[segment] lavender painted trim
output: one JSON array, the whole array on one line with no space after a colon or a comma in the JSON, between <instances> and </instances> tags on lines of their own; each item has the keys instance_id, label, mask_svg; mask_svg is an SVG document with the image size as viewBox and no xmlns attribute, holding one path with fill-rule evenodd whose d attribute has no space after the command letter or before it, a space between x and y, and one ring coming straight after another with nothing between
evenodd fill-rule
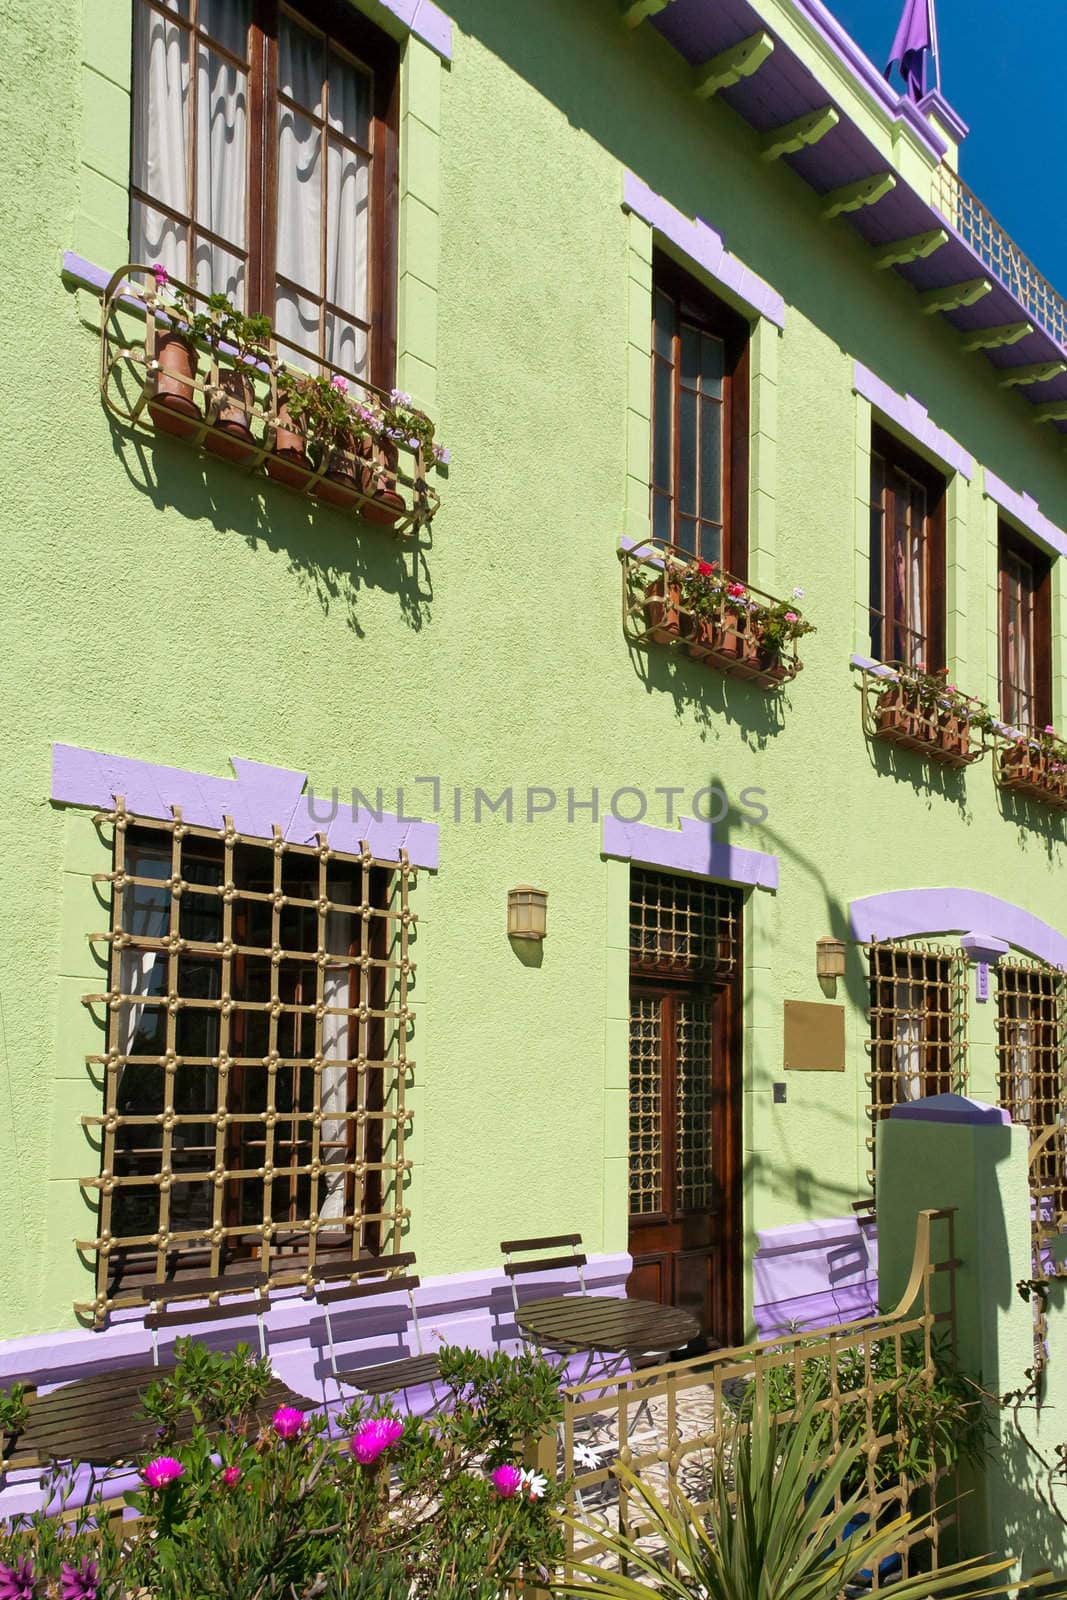
<instances>
[{"instance_id":1,"label":"lavender painted trim","mask_svg":"<svg viewBox=\"0 0 1067 1600\"><path fill-rule=\"evenodd\" d=\"M1067 534L1053 523L1042 513L1036 500L1026 492L1017 492L986 467L984 474L985 494L1022 525L1042 546L1055 555L1067 555Z\"/></svg>"},{"instance_id":2,"label":"lavender painted trim","mask_svg":"<svg viewBox=\"0 0 1067 1600\"><path fill-rule=\"evenodd\" d=\"M197 827L222 828L225 815L231 816L238 833L268 840L276 823L288 842L314 844L322 832L333 850L356 854L365 839L375 857L387 861L397 860L405 848L414 867L438 868L438 825L384 812L379 820L367 810L341 806L336 815L329 819L330 800L305 792L306 774L232 757L235 778L220 778L57 743L53 745L52 799L62 803L109 809L121 793L129 810L139 815L170 821L174 806L181 806L183 820Z\"/></svg>"},{"instance_id":3,"label":"lavender painted trim","mask_svg":"<svg viewBox=\"0 0 1067 1600\"><path fill-rule=\"evenodd\" d=\"M918 103L918 107L925 117L933 116L946 128L957 144L962 143L970 131L968 126L944 97L940 90L935 88L929 91Z\"/></svg>"},{"instance_id":4,"label":"lavender painted trim","mask_svg":"<svg viewBox=\"0 0 1067 1600\"><path fill-rule=\"evenodd\" d=\"M853 389L944 463L970 480L974 473L974 458L950 436L932 422L925 407L911 395L901 396L858 360L854 364Z\"/></svg>"},{"instance_id":5,"label":"lavender painted trim","mask_svg":"<svg viewBox=\"0 0 1067 1600\"><path fill-rule=\"evenodd\" d=\"M961 948L971 961L986 965L997 962L1000 957L1008 953L1009 947L1006 941L989 935L972 932L962 936L960 940Z\"/></svg>"},{"instance_id":6,"label":"lavender painted trim","mask_svg":"<svg viewBox=\"0 0 1067 1600\"><path fill-rule=\"evenodd\" d=\"M725 249L721 234L700 218L691 220L628 170L624 175L624 206L646 221L724 288L781 329L785 324L785 304L783 299L761 278Z\"/></svg>"},{"instance_id":7,"label":"lavender painted trim","mask_svg":"<svg viewBox=\"0 0 1067 1600\"><path fill-rule=\"evenodd\" d=\"M897 681L898 674L885 664L877 662L871 659L854 653L850 659L851 666L867 671L877 677Z\"/></svg>"},{"instance_id":8,"label":"lavender painted trim","mask_svg":"<svg viewBox=\"0 0 1067 1600\"><path fill-rule=\"evenodd\" d=\"M1011 1126L1011 1118L1007 1109L955 1094L947 1093L928 1097L914 1101L898 1103L891 1108L889 1115L892 1120L912 1120L963 1125L984 1125Z\"/></svg>"},{"instance_id":9,"label":"lavender painted trim","mask_svg":"<svg viewBox=\"0 0 1067 1600\"><path fill-rule=\"evenodd\" d=\"M691 818L680 818L680 830L661 829L637 822L629 823L610 815L603 818L602 851L604 855L629 860L670 870L685 871L719 881L777 891L779 883L779 859L776 855L745 849L714 840L714 824Z\"/></svg>"},{"instance_id":10,"label":"lavender painted trim","mask_svg":"<svg viewBox=\"0 0 1067 1600\"><path fill-rule=\"evenodd\" d=\"M102 293L110 280L111 274L72 251L67 250L63 252L61 274L82 286L94 289Z\"/></svg>"},{"instance_id":11,"label":"lavender painted trim","mask_svg":"<svg viewBox=\"0 0 1067 1600\"><path fill-rule=\"evenodd\" d=\"M874 64L820 0L793 0L795 9L844 65L849 72L895 119L904 121L936 160L940 161L946 150L946 144L930 126L919 108L906 96L900 95L890 86Z\"/></svg>"},{"instance_id":12,"label":"lavender painted trim","mask_svg":"<svg viewBox=\"0 0 1067 1600\"><path fill-rule=\"evenodd\" d=\"M850 904L852 938L862 942L982 929L995 930L995 936L1053 966L1067 967L1067 937L1023 908L979 890L951 888L898 890L854 900Z\"/></svg>"}]
</instances>

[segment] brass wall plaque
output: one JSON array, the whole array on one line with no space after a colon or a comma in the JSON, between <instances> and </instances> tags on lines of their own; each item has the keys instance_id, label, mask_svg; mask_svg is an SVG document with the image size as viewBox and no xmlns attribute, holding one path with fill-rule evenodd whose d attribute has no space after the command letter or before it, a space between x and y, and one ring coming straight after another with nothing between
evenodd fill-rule
<instances>
[{"instance_id":1,"label":"brass wall plaque","mask_svg":"<svg viewBox=\"0 0 1067 1600\"><path fill-rule=\"evenodd\" d=\"M809 1071L845 1071L845 1006L827 1003L788 1001L784 1001L784 1065L786 1069Z\"/></svg>"}]
</instances>

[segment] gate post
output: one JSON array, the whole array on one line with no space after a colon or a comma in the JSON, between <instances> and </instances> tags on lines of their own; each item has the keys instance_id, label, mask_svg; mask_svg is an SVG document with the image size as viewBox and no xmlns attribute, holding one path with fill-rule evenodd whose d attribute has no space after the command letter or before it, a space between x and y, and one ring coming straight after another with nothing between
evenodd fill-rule
<instances>
[{"instance_id":1,"label":"gate post","mask_svg":"<svg viewBox=\"0 0 1067 1600\"><path fill-rule=\"evenodd\" d=\"M1027 1126L1013 1126L1006 1110L953 1094L900 1104L877 1126L876 1177L880 1308L884 1313L895 1308L907 1287L919 1210L954 1209L955 1289L955 1341L960 1370L993 1396L1026 1387L1034 1361L1034 1325L1031 1298L1019 1295L1017 1285L1033 1278ZM1018 1557L1026 1574L1049 1567L1063 1570L1066 1528L1035 1493L1041 1466L1014 1428L1010 1411L991 1407L992 1455L985 1471L961 1474L964 1496L958 1508L961 1555L993 1553ZM1049 1417L1041 1443L1041 1420L1031 1410L1026 1417L1027 1432L1048 1454L1067 1432L1067 1415L1061 1403L1058 1422ZM934 1278L934 1309L946 1309L950 1274ZM1067 1342L1059 1353L1059 1366L1067 1369ZM934 1260L939 1241L934 1222Z\"/></svg>"}]
</instances>

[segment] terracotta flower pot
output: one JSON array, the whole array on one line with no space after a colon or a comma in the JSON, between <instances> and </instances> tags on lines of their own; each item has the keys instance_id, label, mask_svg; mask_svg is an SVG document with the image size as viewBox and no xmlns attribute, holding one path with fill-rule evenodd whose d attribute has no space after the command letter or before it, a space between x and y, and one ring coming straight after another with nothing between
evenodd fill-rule
<instances>
[{"instance_id":1,"label":"terracotta flower pot","mask_svg":"<svg viewBox=\"0 0 1067 1600\"><path fill-rule=\"evenodd\" d=\"M275 480L297 488L302 488L307 481L308 473L306 435L302 428L291 418L288 402L279 398L277 409L275 435L273 447L265 462L266 472Z\"/></svg>"},{"instance_id":2,"label":"terracotta flower pot","mask_svg":"<svg viewBox=\"0 0 1067 1600\"><path fill-rule=\"evenodd\" d=\"M205 435L205 445L209 451L230 461L246 461L255 454L255 446L251 426L251 409L254 402L254 389L252 377L241 369L228 368L219 370L219 385L223 392L213 423L219 433Z\"/></svg>"},{"instance_id":3,"label":"terracotta flower pot","mask_svg":"<svg viewBox=\"0 0 1067 1600\"><path fill-rule=\"evenodd\" d=\"M715 647L719 654L728 658L741 659L749 649L750 639L747 614L735 612L725 607L717 619L717 635Z\"/></svg>"},{"instance_id":4,"label":"terracotta flower pot","mask_svg":"<svg viewBox=\"0 0 1067 1600\"><path fill-rule=\"evenodd\" d=\"M202 418L193 384L197 368L197 354L192 341L175 329L156 329L156 354L158 369L153 376L152 391L148 406L154 425L161 431L183 438L194 436Z\"/></svg>"},{"instance_id":5,"label":"terracotta flower pot","mask_svg":"<svg viewBox=\"0 0 1067 1600\"><path fill-rule=\"evenodd\" d=\"M391 525L408 510L402 497L397 491L398 448L394 441L384 440L372 446L369 440L364 443L370 447L368 451L372 464L363 470L363 491L373 498L361 506L361 513L366 520L383 525Z\"/></svg>"},{"instance_id":6,"label":"terracotta flower pot","mask_svg":"<svg viewBox=\"0 0 1067 1600\"><path fill-rule=\"evenodd\" d=\"M680 635L680 582L660 576L645 590L645 610L653 641L666 644Z\"/></svg>"},{"instance_id":7,"label":"terracotta flower pot","mask_svg":"<svg viewBox=\"0 0 1067 1600\"><path fill-rule=\"evenodd\" d=\"M912 724L910 711L906 705L902 686L898 683L892 683L879 694L875 715L875 725L877 733L889 736L904 734L910 734Z\"/></svg>"},{"instance_id":8,"label":"terracotta flower pot","mask_svg":"<svg viewBox=\"0 0 1067 1600\"><path fill-rule=\"evenodd\" d=\"M360 464L369 442L349 432L339 432L325 449L327 458L326 470L313 491L316 497L341 508L350 509L359 504L359 494L363 489L365 468Z\"/></svg>"},{"instance_id":9,"label":"terracotta flower pot","mask_svg":"<svg viewBox=\"0 0 1067 1600\"><path fill-rule=\"evenodd\" d=\"M721 633L721 624L715 616L704 613L694 613L681 617L681 629L690 640L689 654L698 659L704 659L708 650L718 650Z\"/></svg>"}]
</instances>

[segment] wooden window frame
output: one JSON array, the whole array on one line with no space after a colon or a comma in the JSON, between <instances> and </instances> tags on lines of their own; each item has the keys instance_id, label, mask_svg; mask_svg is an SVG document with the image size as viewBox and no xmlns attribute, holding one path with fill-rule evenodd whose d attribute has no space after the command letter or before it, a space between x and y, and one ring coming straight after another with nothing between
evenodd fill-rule
<instances>
[{"instance_id":1,"label":"wooden window frame","mask_svg":"<svg viewBox=\"0 0 1067 1600\"><path fill-rule=\"evenodd\" d=\"M886 633L895 627L884 606L884 597L892 592L891 540L885 537L890 514L874 496L875 459L917 482L926 492L922 589L925 605L924 628L919 636L922 641L921 661L927 673L937 672L946 666L946 563L945 544L947 479L943 474L878 423L873 424L871 435L870 543L869 619L872 659L883 662L896 661L896 655L886 653Z\"/></svg>"},{"instance_id":2,"label":"wooden window frame","mask_svg":"<svg viewBox=\"0 0 1067 1600\"><path fill-rule=\"evenodd\" d=\"M655 329L656 294L661 292L674 301L677 311L685 307L687 321L723 341L725 352L722 400L723 434L722 477L722 568L740 578L748 578L749 502L750 362L751 325L743 316L712 293L658 248L653 254L650 464L650 516L657 496L666 493L655 484L656 368ZM677 500L680 428L678 422L680 386L679 336L675 331L672 364L672 406L671 425L672 479L669 491L671 542L680 545Z\"/></svg>"},{"instance_id":3,"label":"wooden window frame","mask_svg":"<svg viewBox=\"0 0 1067 1600\"><path fill-rule=\"evenodd\" d=\"M252 0L247 61L249 91L246 244L243 249L204 228L196 219L195 187L190 183L191 216L186 217L130 183L130 221L132 230L134 204L140 200L188 228L187 274L198 237L213 241L245 262L245 309L248 314L274 317L278 178L277 139L277 47L279 15L285 10L306 28L324 35L336 50L372 73L371 132L371 166L368 280L368 381L386 390L393 386L396 371L399 183L399 45L343 0ZM195 56L190 53L189 165L195 177ZM205 35L156 0L133 0L162 15L196 39ZM296 286L320 307L319 355L323 341L323 322L331 307L320 279L321 294L309 292L311 286ZM227 59L238 60L211 38L211 50ZM130 173L133 168L135 118L131 119ZM361 322L352 312L338 312L347 322ZM133 62L132 81L136 84L136 66Z\"/></svg>"},{"instance_id":4,"label":"wooden window frame","mask_svg":"<svg viewBox=\"0 0 1067 1600\"><path fill-rule=\"evenodd\" d=\"M1023 563L1032 569L1037 580L1033 592L1033 613L1030 646L1030 690L1034 712L1030 728L1042 730L1052 722L1052 697L1051 558L1004 520L998 519L998 687L1001 716L1013 726L1019 725L1009 711L1008 686L1005 679L1007 648L1008 606L1006 557Z\"/></svg>"}]
</instances>

